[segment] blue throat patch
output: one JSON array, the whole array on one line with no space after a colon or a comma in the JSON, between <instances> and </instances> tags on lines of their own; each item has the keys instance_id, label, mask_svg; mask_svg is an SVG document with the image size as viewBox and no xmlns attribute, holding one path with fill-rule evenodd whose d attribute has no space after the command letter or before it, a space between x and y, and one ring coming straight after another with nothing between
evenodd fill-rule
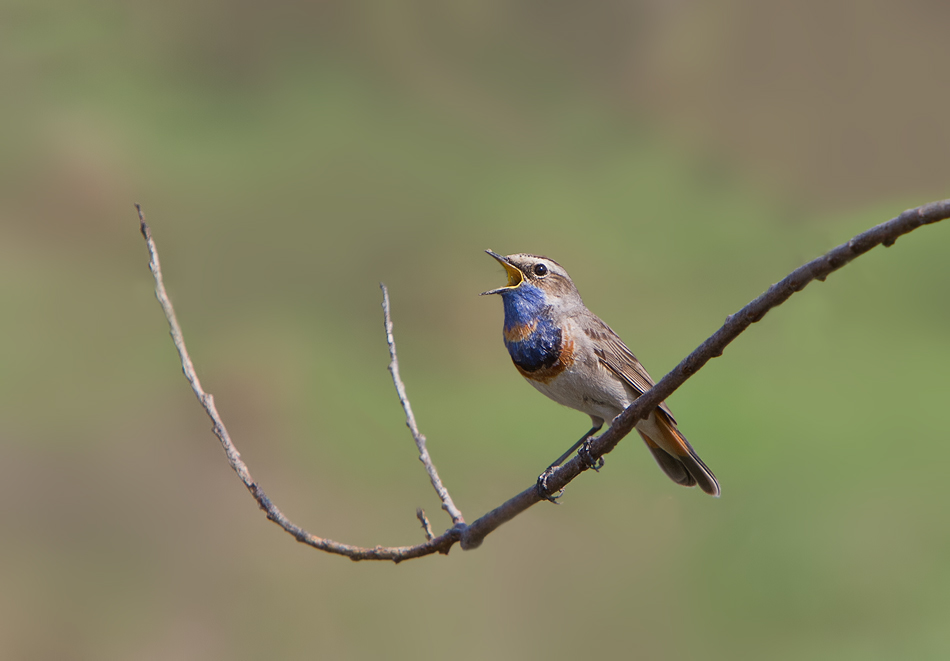
<instances>
[{"instance_id":1,"label":"blue throat patch","mask_svg":"<svg viewBox=\"0 0 950 661\"><path fill-rule=\"evenodd\" d=\"M504 330L505 344L514 363L526 372L534 372L543 368L549 368L557 362L561 355L562 338L561 329L555 326L547 313L546 298L544 292L532 285L525 283L515 289L502 292L505 315Z\"/></svg>"}]
</instances>

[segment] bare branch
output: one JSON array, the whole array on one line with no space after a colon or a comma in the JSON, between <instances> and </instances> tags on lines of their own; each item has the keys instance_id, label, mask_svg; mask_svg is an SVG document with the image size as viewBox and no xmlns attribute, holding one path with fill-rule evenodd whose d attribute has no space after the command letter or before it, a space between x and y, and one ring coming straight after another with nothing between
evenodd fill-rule
<instances>
[{"instance_id":1,"label":"bare branch","mask_svg":"<svg viewBox=\"0 0 950 661\"><path fill-rule=\"evenodd\" d=\"M465 522L461 512L455 506L448 491L443 485L426 447L426 438L419 430L403 383L400 376L390 311L390 306L388 290L384 283L379 283L383 296L382 306L384 311L386 338L391 360L388 368L391 374L398 396L406 415L406 425L410 430L419 452L419 460L424 464L432 485L442 502L442 509L448 513L456 526Z\"/></svg>"},{"instance_id":2,"label":"bare branch","mask_svg":"<svg viewBox=\"0 0 950 661\"><path fill-rule=\"evenodd\" d=\"M609 429L591 442L590 456L595 461L612 450L634 427L637 421L643 419L710 360L721 355L729 344L752 324L760 321L769 310L783 303L814 280L824 281L827 276L878 245L891 246L902 236L924 225L950 218L950 198L907 210L896 218L871 228L825 254L801 266L736 313L727 317L725 324L650 389L642 395L617 418ZM460 541L463 549L477 547L488 533L540 500L534 485L471 524ZM588 467L577 455L548 476L547 486L553 492L563 488Z\"/></svg>"},{"instance_id":3,"label":"bare branch","mask_svg":"<svg viewBox=\"0 0 950 661\"><path fill-rule=\"evenodd\" d=\"M269 518L301 542L322 550L360 560L366 559L399 561L436 553L447 553L457 541L464 550L478 547L489 533L542 499L533 485L467 526L442 485L426 450L425 439L418 430L399 376L389 312L388 292L383 288L387 338L391 355L390 369L412 433L433 485L455 525L434 538L424 513L416 512L426 531L427 542L412 547L356 547L315 536L291 523L252 479L216 410L212 396L203 391L189 356L172 306L165 291L157 252L141 208L136 205L150 257L150 267L156 283L156 296L163 309L186 376L201 404L213 422L213 431L220 441L232 467ZM905 211L900 216L860 234L822 256L797 269L726 320L725 324L652 388L641 396L616 419L610 429L591 442L590 455L595 460L608 453L632 430L637 421L644 418L711 359L720 356L728 345L752 324L761 320L769 310L781 304L812 281L823 280L831 273L878 245L890 246L901 236L923 225L950 218L950 200L943 200ZM555 491L564 487L588 467L576 456L551 473L547 482L549 488Z\"/></svg>"}]
</instances>

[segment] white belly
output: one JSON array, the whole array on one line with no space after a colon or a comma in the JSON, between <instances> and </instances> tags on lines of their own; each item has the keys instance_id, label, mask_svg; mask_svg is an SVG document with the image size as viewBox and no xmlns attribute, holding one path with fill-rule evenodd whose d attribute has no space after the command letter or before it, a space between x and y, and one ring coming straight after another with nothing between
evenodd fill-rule
<instances>
[{"instance_id":1,"label":"white belly","mask_svg":"<svg viewBox=\"0 0 950 661\"><path fill-rule=\"evenodd\" d=\"M591 356L588 360L580 360L552 380L546 383L526 379L535 388L554 401L609 423L627 407L634 400L627 386L618 378L601 365L595 357Z\"/></svg>"}]
</instances>

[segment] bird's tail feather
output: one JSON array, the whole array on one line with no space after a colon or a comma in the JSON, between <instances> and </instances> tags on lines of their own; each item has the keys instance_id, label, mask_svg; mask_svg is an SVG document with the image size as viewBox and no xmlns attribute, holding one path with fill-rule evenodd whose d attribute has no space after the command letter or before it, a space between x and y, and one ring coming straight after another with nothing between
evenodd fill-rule
<instances>
[{"instance_id":1,"label":"bird's tail feather","mask_svg":"<svg viewBox=\"0 0 950 661\"><path fill-rule=\"evenodd\" d=\"M719 483L713 473L700 458L684 436L660 413L657 417L655 429L659 431L662 438L653 439L638 427L638 431L653 455L660 468L676 483L685 486L698 485L706 493L716 497L720 495Z\"/></svg>"}]
</instances>

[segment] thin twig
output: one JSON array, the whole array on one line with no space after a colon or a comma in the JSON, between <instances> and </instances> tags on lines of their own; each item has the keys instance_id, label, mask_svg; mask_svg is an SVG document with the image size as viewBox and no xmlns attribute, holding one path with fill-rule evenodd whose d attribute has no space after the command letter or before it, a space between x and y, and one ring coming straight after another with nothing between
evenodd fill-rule
<instances>
[{"instance_id":1,"label":"thin twig","mask_svg":"<svg viewBox=\"0 0 950 661\"><path fill-rule=\"evenodd\" d=\"M388 368L391 374L397 394L406 416L406 424L412 435L419 452L419 459L425 467L433 487L442 502L442 509L449 513L454 525L465 524L462 514L455 505L448 491L444 486L432 461L426 446L426 438L419 430L403 383L400 376L399 365L397 356L390 311L390 304L388 290L384 283L379 283L383 296L382 306L384 311L384 318L386 338L391 360Z\"/></svg>"},{"instance_id":2,"label":"thin twig","mask_svg":"<svg viewBox=\"0 0 950 661\"><path fill-rule=\"evenodd\" d=\"M416 515L422 525L426 539L429 540L433 539L434 536L432 530L431 525L423 509L421 508L417 508Z\"/></svg>"},{"instance_id":3,"label":"thin twig","mask_svg":"<svg viewBox=\"0 0 950 661\"><path fill-rule=\"evenodd\" d=\"M874 227L796 270L726 320L725 324L652 388L643 394L615 420L610 429L592 442L589 455L595 460L608 453L632 430L637 421L645 417L712 358L722 355L724 348L753 323L760 321L769 310L781 304L812 281L823 280L831 273L878 245L890 246L901 236L923 225L950 218L950 200L943 200L905 211L898 217ZM314 536L290 522L255 483L230 438L215 408L212 396L202 390L184 343L174 311L165 291L156 249L141 209L136 205L150 257L150 265L156 284L156 296L163 308L185 374L201 404L214 423L213 431L222 443L231 465L269 518L301 542L322 550L347 556L354 560L370 559L399 561L437 553L447 553L457 541L464 550L478 547L489 533L541 500L535 484L467 526L459 519L453 527L419 545L410 547L357 547ZM547 485L552 490L563 488L588 467L576 456L549 475ZM420 437L403 391L399 391L398 368L393 377L415 438ZM388 336L393 362L395 358L388 312L388 297L383 287ZM448 502L443 498L443 506L456 521Z\"/></svg>"}]
</instances>

